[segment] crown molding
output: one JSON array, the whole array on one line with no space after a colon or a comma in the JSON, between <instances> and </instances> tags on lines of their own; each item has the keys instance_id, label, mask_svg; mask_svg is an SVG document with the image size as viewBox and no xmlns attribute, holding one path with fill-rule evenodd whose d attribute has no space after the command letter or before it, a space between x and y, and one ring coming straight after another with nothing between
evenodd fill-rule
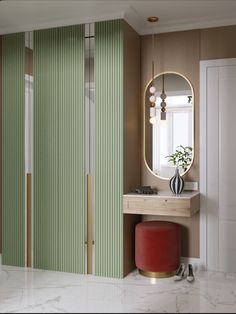
<instances>
[{"instance_id":1,"label":"crown molding","mask_svg":"<svg viewBox=\"0 0 236 314\"><path fill-rule=\"evenodd\" d=\"M96 22L113 20L118 19L124 19L125 13L123 12L117 12L119 13L112 14L100 15L89 17L77 18L61 20L57 20L48 22L37 23L28 25L8 27L4 29L0 27L0 35L16 33L29 31L46 29L60 27L66 26L77 25Z\"/></svg>"},{"instance_id":2,"label":"crown molding","mask_svg":"<svg viewBox=\"0 0 236 314\"><path fill-rule=\"evenodd\" d=\"M124 12L124 18L127 23L133 27L136 32L140 35L142 34L142 30L143 30L145 26L144 22L142 18L134 8L135 7L130 6L126 12Z\"/></svg>"},{"instance_id":3,"label":"crown molding","mask_svg":"<svg viewBox=\"0 0 236 314\"><path fill-rule=\"evenodd\" d=\"M160 21L156 26L151 26L150 28L150 23L143 19L131 4L125 12L123 11L117 12L113 14L100 14L92 16L87 16L69 19L64 19L45 22L36 23L32 24L8 27L0 26L0 35L22 32L45 29L67 26L83 24L104 21L119 19L123 19L134 28L135 31L140 35L149 35L155 33L155 34L189 30L218 27L236 25L236 18L221 19L223 18L211 19L206 17L193 21L189 20L185 20L180 23L176 21L172 23L167 23L165 24Z\"/></svg>"},{"instance_id":4,"label":"crown molding","mask_svg":"<svg viewBox=\"0 0 236 314\"><path fill-rule=\"evenodd\" d=\"M233 19L220 19L210 20L206 19L194 22L191 22L172 25L171 24L161 25L156 26L151 29L146 27L146 28L139 29L139 34L142 35L149 35L155 33L155 34L162 33L191 30L196 29L201 29L219 27L234 25L236 25L236 18L231 18Z\"/></svg>"}]
</instances>

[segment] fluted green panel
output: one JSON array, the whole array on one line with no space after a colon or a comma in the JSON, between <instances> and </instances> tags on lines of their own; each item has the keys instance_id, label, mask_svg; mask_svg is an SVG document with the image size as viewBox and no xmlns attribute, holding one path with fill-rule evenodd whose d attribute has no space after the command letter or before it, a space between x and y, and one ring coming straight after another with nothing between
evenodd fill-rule
<instances>
[{"instance_id":1,"label":"fluted green panel","mask_svg":"<svg viewBox=\"0 0 236 314\"><path fill-rule=\"evenodd\" d=\"M39 268L84 273L85 261L84 239L85 193L84 146L84 29L82 25L35 32L34 37L34 171L33 175L34 179L34 267Z\"/></svg>"},{"instance_id":2,"label":"fluted green panel","mask_svg":"<svg viewBox=\"0 0 236 314\"><path fill-rule=\"evenodd\" d=\"M24 33L3 36L2 47L3 56L2 63L2 131L2 188L3 242L3 264L17 266L25 266L25 184L24 161L24 112L25 90L25 60Z\"/></svg>"},{"instance_id":3,"label":"fluted green panel","mask_svg":"<svg viewBox=\"0 0 236 314\"><path fill-rule=\"evenodd\" d=\"M115 277L123 277L123 221L122 206L123 184L123 29L121 19L116 21L100 22L95 24L95 84L96 88L95 99L95 115L96 119L95 124L95 217L95 273L100 276Z\"/></svg>"},{"instance_id":4,"label":"fluted green panel","mask_svg":"<svg viewBox=\"0 0 236 314\"><path fill-rule=\"evenodd\" d=\"M81 273L85 273L85 197L85 185L86 181L85 170L85 159L84 136L85 130L84 93L84 26L73 26L59 29L59 71L58 75L59 81L59 91L58 89L59 102L59 198L59 270L63 271Z\"/></svg>"},{"instance_id":5,"label":"fluted green panel","mask_svg":"<svg viewBox=\"0 0 236 314\"><path fill-rule=\"evenodd\" d=\"M34 253L34 267L43 269L58 270L58 233L59 205L58 192L59 186L58 182L59 178L58 168L59 164L58 155L59 131L59 119L58 68L58 50L59 46L58 39L58 29L51 29L53 30L38 31L34 33L34 135L34 157L33 180L33 196L34 204L33 208L34 224L34 243L33 247Z\"/></svg>"}]
</instances>

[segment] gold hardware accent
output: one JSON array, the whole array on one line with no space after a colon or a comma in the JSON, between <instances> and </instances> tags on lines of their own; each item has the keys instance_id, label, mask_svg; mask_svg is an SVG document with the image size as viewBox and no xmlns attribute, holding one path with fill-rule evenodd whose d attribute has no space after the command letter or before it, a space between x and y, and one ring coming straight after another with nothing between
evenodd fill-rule
<instances>
[{"instance_id":1,"label":"gold hardware accent","mask_svg":"<svg viewBox=\"0 0 236 314\"><path fill-rule=\"evenodd\" d=\"M92 274L93 270L93 262L92 257L94 241L93 240L92 220L92 177L89 173L87 176L87 274Z\"/></svg>"},{"instance_id":2,"label":"gold hardware accent","mask_svg":"<svg viewBox=\"0 0 236 314\"><path fill-rule=\"evenodd\" d=\"M92 244L95 245L95 241L93 239ZM86 246L88 243L88 241L85 241Z\"/></svg>"},{"instance_id":3,"label":"gold hardware accent","mask_svg":"<svg viewBox=\"0 0 236 314\"><path fill-rule=\"evenodd\" d=\"M160 279L163 278L167 278L171 277L175 275L176 271L168 272L148 272L141 270L139 270L139 273L144 276L147 277L152 278L156 278Z\"/></svg>"}]
</instances>

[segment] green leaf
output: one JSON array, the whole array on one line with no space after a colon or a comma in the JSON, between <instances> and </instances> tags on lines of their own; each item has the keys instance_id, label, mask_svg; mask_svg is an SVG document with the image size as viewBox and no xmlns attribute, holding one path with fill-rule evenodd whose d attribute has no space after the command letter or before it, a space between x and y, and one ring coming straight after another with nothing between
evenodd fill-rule
<instances>
[{"instance_id":1,"label":"green leaf","mask_svg":"<svg viewBox=\"0 0 236 314\"><path fill-rule=\"evenodd\" d=\"M168 162L176 166L176 165L182 168L186 171L188 167L191 163L192 159L192 147L189 146L185 147L183 145L179 145L176 149L177 150L173 153L165 157L166 158L168 158Z\"/></svg>"}]
</instances>

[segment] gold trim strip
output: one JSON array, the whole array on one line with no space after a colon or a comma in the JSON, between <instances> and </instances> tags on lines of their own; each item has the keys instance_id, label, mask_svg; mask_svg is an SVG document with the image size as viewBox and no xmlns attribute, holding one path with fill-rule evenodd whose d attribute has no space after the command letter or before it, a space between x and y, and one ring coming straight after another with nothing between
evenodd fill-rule
<instances>
[{"instance_id":1,"label":"gold trim strip","mask_svg":"<svg viewBox=\"0 0 236 314\"><path fill-rule=\"evenodd\" d=\"M92 177L91 175L87 175L87 274L92 274L93 272L93 262L92 258L93 252L93 239L92 220Z\"/></svg>"},{"instance_id":2,"label":"gold trim strip","mask_svg":"<svg viewBox=\"0 0 236 314\"><path fill-rule=\"evenodd\" d=\"M171 277L175 275L176 271L168 272L150 272L144 271L139 269L139 273L144 276L146 277L153 278L167 278Z\"/></svg>"},{"instance_id":3,"label":"gold trim strip","mask_svg":"<svg viewBox=\"0 0 236 314\"><path fill-rule=\"evenodd\" d=\"M32 230L31 219L32 215L31 206L31 173L27 173L27 200L26 198L27 206L26 204L27 212L27 267L32 267Z\"/></svg>"}]
</instances>

